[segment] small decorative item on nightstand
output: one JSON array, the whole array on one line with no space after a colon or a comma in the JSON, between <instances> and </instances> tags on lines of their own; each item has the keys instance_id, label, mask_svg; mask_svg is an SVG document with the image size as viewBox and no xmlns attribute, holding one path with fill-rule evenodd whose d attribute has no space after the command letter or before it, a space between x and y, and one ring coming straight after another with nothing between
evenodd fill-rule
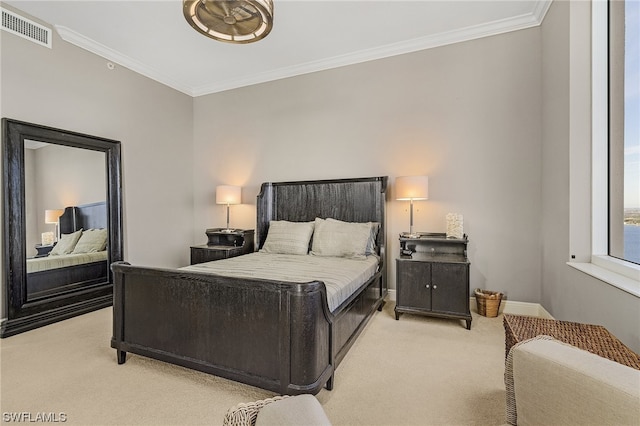
<instances>
[{"instance_id":1,"label":"small decorative item on nightstand","mask_svg":"<svg viewBox=\"0 0 640 426\"><path fill-rule=\"evenodd\" d=\"M468 241L466 235L461 238L449 238L443 233L417 233L412 237L400 237L401 254L396 260L396 299L395 316L398 321L400 313L418 314L437 317L462 319L466 320L466 328L470 330L472 318L469 307L469 269L470 263L467 257L467 245ZM402 254L409 251L409 256Z\"/></svg>"},{"instance_id":2,"label":"small decorative item on nightstand","mask_svg":"<svg viewBox=\"0 0 640 426\"><path fill-rule=\"evenodd\" d=\"M464 235L463 230L463 217L461 214L453 213L448 213L446 216L446 223L447 227L446 234L447 238L463 238Z\"/></svg>"},{"instance_id":3,"label":"small decorative item on nightstand","mask_svg":"<svg viewBox=\"0 0 640 426\"><path fill-rule=\"evenodd\" d=\"M46 246L53 245L54 241L55 241L54 236L54 232L45 232L41 234L41 244L42 246Z\"/></svg>"},{"instance_id":4,"label":"small decorative item on nightstand","mask_svg":"<svg viewBox=\"0 0 640 426\"><path fill-rule=\"evenodd\" d=\"M236 229L231 231L227 228L214 228L205 230L208 240L207 245L191 246L191 264L194 264L223 259L229 258L246 254L251 253L255 250L254 241L254 230L246 230Z\"/></svg>"}]
</instances>

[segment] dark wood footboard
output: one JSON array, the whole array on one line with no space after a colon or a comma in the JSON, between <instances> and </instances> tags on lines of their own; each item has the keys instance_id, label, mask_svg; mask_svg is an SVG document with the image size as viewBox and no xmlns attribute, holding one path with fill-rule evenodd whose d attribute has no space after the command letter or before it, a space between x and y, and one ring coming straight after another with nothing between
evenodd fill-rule
<instances>
[{"instance_id":1,"label":"dark wood footboard","mask_svg":"<svg viewBox=\"0 0 640 426\"><path fill-rule=\"evenodd\" d=\"M324 386L331 388L335 368L375 310L382 303L380 277L369 282L334 316L328 311L324 284L317 282L303 284L224 277L195 272L137 267L122 263L112 264L114 276L114 328L111 346L116 349L119 363L124 363L129 352L187 367L283 394L317 393Z\"/></svg>"},{"instance_id":2,"label":"dark wood footboard","mask_svg":"<svg viewBox=\"0 0 640 426\"><path fill-rule=\"evenodd\" d=\"M263 246L271 220L312 221L317 217L336 219L351 222L374 222L380 225L376 240L376 249L380 259L378 271L373 277L333 312L329 312L325 285L318 281L302 284L215 276L206 273L132 266L122 262L113 264L114 286L114 327L111 345L117 350L118 363L124 363L129 352L184 366L283 394L318 393L324 385L332 389L335 370L376 310L381 308L386 293L385 224L386 177L269 183L263 184L257 199L257 249Z\"/></svg>"},{"instance_id":3,"label":"dark wood footboard","mask_svg":"<svg viewBox=\"0 0 640 426\"><path fill-rule=\"evenodd\" d=\"M106 259L105 260L60 268L57 268L28 273L26 278L27 292L34 299L61 293L68 291L87 287L93 284L102 284L108 280L108 263Z\"/></svg>"}]
</instances>

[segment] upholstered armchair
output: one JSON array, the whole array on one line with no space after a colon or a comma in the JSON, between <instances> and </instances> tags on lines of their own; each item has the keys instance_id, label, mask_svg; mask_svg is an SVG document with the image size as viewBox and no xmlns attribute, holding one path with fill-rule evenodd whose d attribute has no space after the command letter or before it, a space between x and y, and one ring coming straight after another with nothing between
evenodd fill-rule
<instances>
[{"instance_id":1,"label":"upholstered armchair","mask_svg":"<svg viewBox=\"0 0 640 426\"><path fill-rule=\"evenodd\" d=\"M640 425L640 370L635 369L554 339L548 336L539 336L514 345L511 349L507 358L505 372L505 382L507 393L507 423L515 425Z\"/></svg>"}]
</instances>

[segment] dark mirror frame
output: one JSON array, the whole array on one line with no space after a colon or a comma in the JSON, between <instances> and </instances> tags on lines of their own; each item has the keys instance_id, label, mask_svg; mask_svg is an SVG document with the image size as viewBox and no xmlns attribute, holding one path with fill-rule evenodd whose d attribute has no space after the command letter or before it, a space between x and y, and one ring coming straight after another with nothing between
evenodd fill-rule
<instances>
[{"instance_id":1,"label":"dark mirror frame","mask_svg":"<svg viewBox=\"0 0 640 426\"><path fill-rule=\"evenodd\" d=\"M2 123L3 183L3 262L3 273L2 290L5 320L0 324L0 337L6 337L112 305L113 283L112 273L109 268L106 282L32 301L27 301L26 286L26 244L24 147L26 139L104 152L105 156L108 239L108 264L123 260L122 204L121 175L121 150L119 141L3 118Z\"/></svg>"}]
</instances>

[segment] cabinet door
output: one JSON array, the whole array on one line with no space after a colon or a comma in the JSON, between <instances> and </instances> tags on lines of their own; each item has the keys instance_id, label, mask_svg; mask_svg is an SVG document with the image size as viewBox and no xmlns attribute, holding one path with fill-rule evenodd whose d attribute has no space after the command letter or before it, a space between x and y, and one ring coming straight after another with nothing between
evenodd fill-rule
<instances>
[{"instance_id":1,"label":"cabinet door","mask_svg":"<svg viewBox=\"0 0 640 426\"><path fill-rule=\"evenodd\" d=\"M397 304L400 306L417 308L420 309L431 310L431 263L412 261L400 261L397 265Z\"/></svg>"},{"instance_id":2,"label":"cabinet door","mask_svg":"<svg viewBox=\"0 0 640 426\"><path fill-rule=\"evenodd\" d=\"M468 265L462 264L434 263L432 266L432 310L435 311L451 313L467 313L469 302L468 277Z\"/></svg>"}]
</instances>

